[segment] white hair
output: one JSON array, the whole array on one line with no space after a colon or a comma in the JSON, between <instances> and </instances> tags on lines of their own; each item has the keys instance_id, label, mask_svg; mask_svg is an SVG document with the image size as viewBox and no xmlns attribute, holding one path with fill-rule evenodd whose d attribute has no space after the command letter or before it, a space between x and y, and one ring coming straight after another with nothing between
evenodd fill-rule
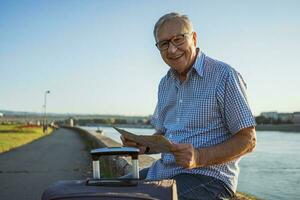
<instances>
[{"instance_id":1,"label":"white hair","mask_svg":"<svg viewBox=\"0 0 300 200\"><path fill-rule=\"evenodd\" d=\"M193 26L187 15L183 15L178 13L172 12L167 14L166 14L159 18L159 19L156 23L154 27L154 31L153 32L155 40L157 39L157 33L160 27L166 22L172 20L176 20L187 28L189 32L192 32L193 30Z\"/></svg>"}]
</instances>

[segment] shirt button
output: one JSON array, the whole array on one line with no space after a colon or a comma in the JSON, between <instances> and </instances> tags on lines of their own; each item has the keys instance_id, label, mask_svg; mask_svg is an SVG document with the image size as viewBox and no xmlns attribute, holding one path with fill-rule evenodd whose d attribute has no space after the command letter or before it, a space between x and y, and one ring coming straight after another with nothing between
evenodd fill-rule
<instances>
[{"instance_id":1,"label":"shirt button","mask_svg":"<svg viewBox=\"0 0 300 200\"><path fill-rule=\"evenodd\" d=\"M180 118L177 118L176 121L179 122L180 120Z\"/></svg>"},{"instance_id":2,"label":"shirt button","mask_svg":"<svg viewBox=\"0 0 300 200\"><path fill-rule=\"evenodd\" d=\"M180 98L179 103L182 103L182 99L181 100Z\"/></svg>"}]
</instances>

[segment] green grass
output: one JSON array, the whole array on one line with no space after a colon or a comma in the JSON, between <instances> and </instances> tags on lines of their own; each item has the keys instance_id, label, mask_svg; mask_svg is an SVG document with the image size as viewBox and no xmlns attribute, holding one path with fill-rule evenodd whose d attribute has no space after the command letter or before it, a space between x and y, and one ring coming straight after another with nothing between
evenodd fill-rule
<instances>
[{"instance_id":1,"label":"green grass","mask_svg":"<svg viewBox=\"0 0 300 200\"><path fill-rule=\"evenodd\" d=\"M48 135L52 132L52 129L48 128L48 133L44 134L41 127L24 127L21 125L0 125L0 153L2 153L31 142L41 137Z\"/></svg>"}]
</instances>

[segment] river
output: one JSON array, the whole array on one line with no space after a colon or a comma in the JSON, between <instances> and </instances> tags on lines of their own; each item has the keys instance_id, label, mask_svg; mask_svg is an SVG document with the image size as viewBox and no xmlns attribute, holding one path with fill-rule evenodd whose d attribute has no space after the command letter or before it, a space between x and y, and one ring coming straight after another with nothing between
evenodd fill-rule
<instances>
[{"instance_id":1,"label":"river","mask_svg":"<svg viewBox=\"0 0 300 200\"><path fill-rule=\"evenodd\" d=\"M238 185L238 191L254 195L262 199L287 200L291 200L300 199L300 133L292 133L269 131L257 131L257 145L254 152L244 157L240 162L240 173ZM98 127L103 130L105 135L110 137L116 141L120 142L119 134L113 129L109 127ZM129 131L138 134L143 134L147 135L151 134L155 131L152 129L126 128ZM82 127L88 130L97 130L97 127ZM157 159L160 155L154 155Z\"/></svg>"}]
</instances>

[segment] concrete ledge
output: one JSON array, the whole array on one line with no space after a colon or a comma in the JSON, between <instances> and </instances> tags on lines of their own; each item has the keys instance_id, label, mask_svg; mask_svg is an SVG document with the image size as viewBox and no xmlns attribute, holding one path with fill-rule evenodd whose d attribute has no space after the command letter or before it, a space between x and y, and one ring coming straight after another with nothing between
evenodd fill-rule
<instances>
[{"instance_id":1,"label":"concrete ledge","mask_svg":"<svg viewBox=\"0 0 300 200\"><path fill-rule=\"evenodd\" d=\"M106 174L112 176L116 177L117 176L121 176L130 173L132 169L131 162L130 158L121 156L104 156L104 157L100 159L100 163L105 164L100 166L102 167L100 168L105 168ZM95 131L89 131L82 129L78 127L64 127L70 129L71 129L79 133L86 138L91 146L89 147L92 148L113 147L120 147L123 145L115 141L110 138L98 133ZM140 155L139 158L139 164L140 168L144 168L150 166L155 160L155 159L149 156L145 155Z\"/></svg>"}]
</instances>

